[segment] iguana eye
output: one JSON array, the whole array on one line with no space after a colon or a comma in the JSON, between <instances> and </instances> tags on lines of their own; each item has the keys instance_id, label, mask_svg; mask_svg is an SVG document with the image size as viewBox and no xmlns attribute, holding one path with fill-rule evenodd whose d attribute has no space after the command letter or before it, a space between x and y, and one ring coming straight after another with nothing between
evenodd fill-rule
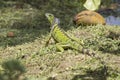
<instances>
[{"instance_id":1,"label":"iguana eye","mask_svg":"<svg viewBox=\"0 0 120 80\"><path fill-rule=\"evenodd\" d=\"M48 16L52 18L54 16L50 15Z\"/></svg>"},{"instance_id":2,"label":"iguana eye","mask_svg":"<svg viewBox=\"0 0 120 80\"><path fill-rule=\"evenodd\" d=\"M46 13L45 16L50 17L54 16L53 15L49 13Z\"/></svg>"}]
</instances>

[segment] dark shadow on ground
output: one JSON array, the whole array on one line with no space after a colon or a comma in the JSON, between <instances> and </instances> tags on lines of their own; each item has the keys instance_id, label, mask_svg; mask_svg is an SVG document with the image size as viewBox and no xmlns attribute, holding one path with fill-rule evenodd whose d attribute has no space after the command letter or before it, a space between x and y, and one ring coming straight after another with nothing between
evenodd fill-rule
<instances>
[{"instance_id":1,"label":"dark shadow on ground","mask_svg":"<svg viewBox=\"0 0 120 80\"><path fill-rule=\"evenodd\" d=\"M87 70L86 73L87 74L77 75L72 78L72 80L107 80L107 75L108 77L107 71L107 67L99 67L101 68L97 68L96 70Z\"/></svg>"},{"instance_id":2,"label":"dark shadow on ground","mask_svg":"<svg viewBox=\"0 0 120 80\"><path fill-rule=\"evenodd\" d=\"M35 39L40 38L41 38L42 35L44 35L48 34L48 28L44 29L46 28L40 29L35 29L31 28L29 29L19 29L18 32L14 31L11 31L14 33L14 37L8 37L7 34L4 36L0 36L0 46L4 47L9 46L14 46L22 44L29 42L33 42Z\"/></svg>"},{"instance_id":3,"label":"dark shadow on ground","mask_svg":"<svg viewBox=\"0 0 120 80\"><path fill-rule=\"evenodd\" d=\"M115 50L111 51L101 50L103 53L107 53L116 55L120 55L120 49Z\"/></svg>"},{"instance_id":4,"label":"dark shadow on ground","mask_svg":"<svg viewBox=\"0 0 120 80\"><path fill-rule=\"evenodd\" d=\"M49 34L50 29L50 25L47 19L46 19L44 14L39 12L38 10L29 10L19 9L14 9L12 7L9 15L12 15L12 12L14 17L9 16L11 17L7 19L10 20L6 22L8 23L6 25L4 22L0 24L1 28L0 26L0 47L13 46L20 45L25 43L32 42L36 39L39 38L44 35L45 37L48 33ZM14 37L8 37L7 34L8 32L12 32L14 33ZM3 12L2 14L6 14L6 15L8 14ZM5 16L5 20L7 20L6 17L8 16ZM4 8L7 9L7 8L8 7ZM17 11L15 13L15 10ZM14 11L13 13L13 9L14 10ZM18 13L16 13L17 12L18 10ZM2 22L2 19L1 20Z\"/></svg>"},{"instance_id":5,"label":"dark shadow on ground","mask_svg":"<svg viewBox=\"0 0 120 80\"><path fill-rule=\"evenodd\" d=\"M108 66L103 66L99 67L97 69L93 70L91 70L87 69L86 72L87 73L80 75L82 74L76 75L71 79L74 80L107 80L108 77L112 77L112 80L114 78L115 79L119 76L120 72L120 71L119 71Z\"/></svg>"},{"instance_id":6,"label":"dark shadow on ground","mask_svg":"<svg viewBox=\"0 0 120 80\"><path fill-rule=\"evenodd\" d=\"M2 9L3 15L5 10L10 8L10 14L8 14L8 15L12 15L15 17L12 17L8 18L7 25L5 23L5 26L0 27L1 31L0 29L0 46L4 47L9 46L14 46L23 44L28 42L32 42L37 38L41 38L42 35L46 36L47 33L48 35L50 30L50 26L49 22L45 16L45 13L49 12L52 13L56 16L55 17L61 18L61 27L65 29L66 30L70 29L69 25L68 25L69 20L68 15L66 19L64 16L65 16L66 12L63 12L65 11L67 10L62 11L64 10L61 10L57 9L55 8L59 8L61 9L60 6L56 5L55 6L57 7L54 7L57 11L53 11L53 7L53 5L49 5L49 3L47 7L47 5L41 5L39 9L39 10L33 7L35 5L33 5L29 8L30 7L27 5L25 4L20 6L23 6L18 8L19 4L16 2L15 4L14 1L10 3L11 6L8 5L7 1L4 1L4 6L0 7L0 8L3 8L3 11ZM7 32L11 32L10 31L14 32L15 36L13 37L7 37ZM5 19L0 21L4 22L2 23L3 25L5 20L7 20L7 19L5 15ZM2 33L2 29L7 29L3 32ZM3 33L5 33L4 36L3 35L2 37ZM46 6L46 8L43 7ZM7 12L6 14L5 12L6 16L7 14ZM58 14L59 16L59 17L57 16ZM19 18L21 19L16 19ZM41 0L40 2L42 2ZM26 6L27 6L28 6L27 8ZM31 11L30 9L31 7ZM70 8L69 10L71 10ZM8 12L9 13L9 9ZM57 13L55 14L53 13ZM10 22L10 26L9 24ZM43 9L40 9L41 8ZM16 12L17 11L19 12ZM4 16L3 17L4 19ZM64 17L64 20L63 18ZM64 24L65 23L67 24Z\"/></svg>"}]
</instances>

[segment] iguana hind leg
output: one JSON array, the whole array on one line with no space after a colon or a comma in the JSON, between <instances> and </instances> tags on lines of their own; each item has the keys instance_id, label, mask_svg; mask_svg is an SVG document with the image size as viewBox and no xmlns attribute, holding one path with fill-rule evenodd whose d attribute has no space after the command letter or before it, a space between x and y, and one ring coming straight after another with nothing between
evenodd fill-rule
<instances>
[{"instance_id":1,"label":"iguana hind leg","mask_svg":"<svg viewBox=\"0 0 120 80\"><path fill-rule=\"evenodd\" d=\"M64 49L69 47L69 44L65 43L56 43L56 46L57 50L61 51L59 52L64 52Z\"/></svg>"}]
</instances>

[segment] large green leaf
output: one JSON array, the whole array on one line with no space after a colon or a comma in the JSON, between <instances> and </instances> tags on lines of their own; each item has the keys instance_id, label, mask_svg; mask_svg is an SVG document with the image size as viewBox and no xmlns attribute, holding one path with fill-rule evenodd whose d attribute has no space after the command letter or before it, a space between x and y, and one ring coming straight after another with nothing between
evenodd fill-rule
<instances>
[{"instance_id":1,"label":"large green leaf","mask_svg":"<svg viewBox=\"0 0 120 80\"><path fill-rule=\"evenodd\" d=\"M85 4L84 2L84 7L89 10L92 10L93 11L98 9L101 2L101 0L86 0Z\"/></svg>"}]
</instances>

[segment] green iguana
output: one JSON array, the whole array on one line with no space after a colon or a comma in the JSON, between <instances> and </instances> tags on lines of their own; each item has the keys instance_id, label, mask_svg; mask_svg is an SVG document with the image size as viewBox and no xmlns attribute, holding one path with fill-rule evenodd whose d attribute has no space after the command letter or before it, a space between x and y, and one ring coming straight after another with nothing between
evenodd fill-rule
<instances>
[{"instance_id":1,"label":"green iguana","mask_svg":"<svg viewBox=\"0 0 120 80\"><path fill-rule=\"evenodd\" d=\"M83 44L83 40L79 40L78 38L74 37L70 37L65 33L66 32L62 30L59 25L60 22L58 18L54 17L54 15L50 13L46 13L45 15L49 21L51 25L51 30L48 38L46 42L45 46L47 46L51 38L53 38L56 43L56 45L57 49L61 51L62 53L64 50L65 49L73 49L78 51L81 52L89 54L91 54L90 50L88 49L84 49L83 46L84 42Z\"/></svg>"}]
</instances>

